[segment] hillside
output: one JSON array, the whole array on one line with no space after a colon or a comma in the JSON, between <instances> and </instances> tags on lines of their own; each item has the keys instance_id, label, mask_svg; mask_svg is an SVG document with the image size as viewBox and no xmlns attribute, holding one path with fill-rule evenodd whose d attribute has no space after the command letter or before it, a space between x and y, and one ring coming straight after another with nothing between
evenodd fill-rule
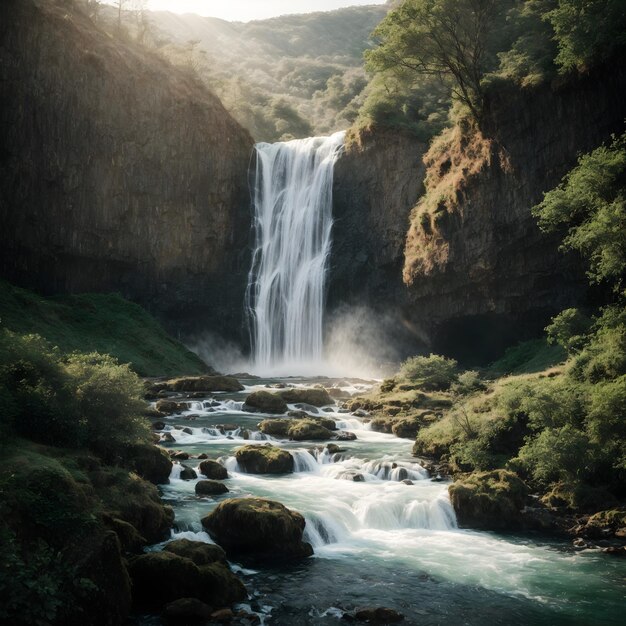
<instances>
[{"instance_id":1,"label":"hillside","mask_svg":"<svg viewBox=\"0 0 626 626\"><path fill-rule=\"evenodd\" d=\"M45 298L26 290L15 287L4 281L0 281L0 327L21 334L38 334L63 352L98 352L112 355L122 363L130 363L133 370L143 376L159 376L202 373L208 370L207 365L181 344L168 335L155 319L139 306L128 301L116 294L85 294Z\"/></svg>"},{"instance_id":2,"label":"hillside","mask_svg":"<svg viewBox=\"0 0 626 626\"><path fill-rule=\"evenodd\" d=\"M159 34L156 38L159 50L173 60L193 66L241 124L247 128L257 141L274 141L287 136L301 137L329 133L349 126L355 119L367 81L363 66L363 51L372 45L370 34L387 12L388 5L371 5L300 15L287 15L267 20L238 23L189 14L179 15L167 12L150 12L151 23Z\"/></svg>"}]
</instances>

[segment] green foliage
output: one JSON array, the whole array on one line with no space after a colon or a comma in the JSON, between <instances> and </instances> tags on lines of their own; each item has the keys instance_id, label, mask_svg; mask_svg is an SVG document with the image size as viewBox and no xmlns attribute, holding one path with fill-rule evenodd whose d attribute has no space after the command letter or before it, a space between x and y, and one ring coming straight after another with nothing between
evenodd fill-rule
<instances>
[{"instance_id":1,"label":"green foliage","mask_svg":"<svg viewBox=\"0 0 626 626\"><path fill-rule=\"evenodd\" d=\"M563 311L553 318L550 324L545 329L549 344L556 344L560 346L570 353L580 350L586 341L586 334L589 330L592 323L590 319L579 310L575 308L571 308Z\"/></svg>"},{"instance_id":2,"label":"green foliage","mask_svg":"<svg viewBox=\"0 0 626 626\"><path fill-rule=\"evenodd\" d=\"M206 371L206 365L195 355L166 333L159 323L141 307L126 300L116 294L86 294L45 298L0 280L0 326L21 334L37 334L44 338L64 352L81 351L96 351L109 354L130 365L139 375L150 376L202 373Z\"/></svg>"},{"instance_id":3,"label":"green foliage","mask_svg":"<svg viewBox=\"0 0 626 626\"><path fill-rule=\"evenodd\" d=\"M615 48L626 45L626 6L622 0L558 0L556 7L545 15L553 27L558 48L557 63L565 72L574 69L582 69L594 62L608 58Z\"/></svg>"},{"instance_id":4,"label":"green foliage","mask_svg":"<svg viewBox=\"0 0 626 626\"><path fill-rule=\"evenodd\" d=\"M149 431L147 423L142 414L146 402L142 399L144 390L141 380L130 369L128 365L120 365L112 356L95 353L70 355L64 367L69 377L69 385L80 423L85 425L88 445L94 450L105 454L127 444L132 444L149 439Z\"/></svg>"},{"instance_id":5,"label":"green foliage","mask_svg":"<svg viewBox=\"0 0 626 626\"><path fill-rule=\"evenodd\" d=\"M520 343L507 349L502 357L489 366L488 371L496 375L509 374L519 374L539 372L563 362L567 355L560 345L549 345L545 339L537 339Z\"/></svg>"},{"instance_id":6,"label":"green foliage","mask_svg":"<svg viewBox=\"0 0 626 626\"><path fill-rule=\"evenodd\" d=\"M480 119L483 95L481 82L485 74L497 68L497 53L506 48L507 13L515 3L511 0L406 0L396 9L390 12L372 34L381 42L378 47L366 52L367 69L374 72L407 73L419 76L432 76L451 80L452 93L469 108L476 120Z\"/></svg>"},{"instance_id":7,"label":"green foliage","mask_svg":"<svg viewBox=\"0 0 626 626\"><path fill-rule=\"evenodd\" d=\"M612 380L626 373L626 312L622 305L613 305L605 308L595 321L585 347L576 355L571 364L570 371L571 377L577 380L598 383L608 380Z\"/></svg>"},{"instance_id":8,"label":"green foliage","mask_svg":"<svg viewBox=\"0 0 626 626\"><path fill-rule=\"evenodd\" d=\"M438 355L432 354L429 356L417 356L408 358L402 365L400 369L399 375L406 380L414 383L422 389L431 391L448 389L457 377L457 363L454 359L450 359Z\"/></svg>"},{"instance_id":9,"label":"green foliage","mask_svg":"<svg viewBox=\"0 0 626 626\"><path fill-rule=\"evenodd\" d=\"M623 287L623 282L626 271L626 198L626 134L614 139L610 146L602 146L580 158L578 166L568 173L557 188L545 194L542 202L533 209L533 213L539 220L540 227L546 232L566 231L562 249L579 251L589 264L588 276L593 283L606 282L618 293Z\"/></svg>"},{"instance_id":10,"label":"green foliage","mask_svg":"<svg viewBox=\"0 0 626 626\"><path fill-rule=\"evenodd\" d=\"M61 555L53 550L42 540L37 541L27 548L21 545L12 531L2 523L0 527L0 621L18 626L47 626L55 621L62 607L73 598L67 591L67 587L70 580L70 572L62 560Z\"/></svg>"},{"instance_id":11,"label":"green foliage","mask_svg":"<svg viewBox=\"0 0 626 626\"><path fill-rule=\"evenodd\" d=\"M148 439L148 431L141 414L144 408L142 383L127 365L120 365L113 357L96 353L64 355L35 334L23 336L5 330L0 332L0 399L5 429L14 431L21 436L50 445L71 447L88 446L101 453L109 452L123 444L129 444Z\"/></svg>"},{"instance_id":12,"label":"green foliage","mask_svg":"<svg viewBox=\"0 0 626 626\"><path fill-rule=\"evenodd\" d=\"M570 425L566 425L558 428L546 428L533 438L520 450L519 458L526 467L536 483L545 487L560 481L572 482L588 479L591 473L590 467L593 463L594 452L585 433Z\"/></svg>"},{"instance_id":13,"label":"green foliage","mask_svg":"<svg viewBox=\"0 0 626 626\"><path fill-rule=\"evenodd\" d=\"M512 28L512 35L514 39L509 50L499 53L500 64L497 72L498 76L511 79L522 86L530 86L538 84L555 74L556 70L554 59L557 53L557 48L552 27L545 15L557 5L558 0L526 0L513 9L509 17Z\"/></svg>"},{"instance_id":14,"label":"green foliage","mask_svg":"<svg viewBox=\"0 0 626 626\"><path fill-rule=\"evenodd\" d=\"M450 388L453 393L457 395L467 395L475 392L484 390L485 386L478 372L473 370L468 370L459 375L456 381L452 384Z\"/></svg>"}]
</instances>

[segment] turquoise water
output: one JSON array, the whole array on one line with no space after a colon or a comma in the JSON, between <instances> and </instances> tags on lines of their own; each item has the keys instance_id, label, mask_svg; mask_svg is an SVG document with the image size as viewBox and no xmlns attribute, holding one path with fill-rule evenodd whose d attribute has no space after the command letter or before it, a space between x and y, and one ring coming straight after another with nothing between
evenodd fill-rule
<instances>
[{"instance_id":1,"label":"turquoise water","mask_svg":"<svg viewBox=\"0 0 626 626\"><path fill-rule=\"evenodd\" d=\"M176 510L176 535L208 541L199 521L223 498L255 495L274 499L302 513L307 520L306 539L314 545L315 556L302 562L281 568L245 569L240 573L250 593L249 605L268 624L340 624L342 613L360 606L386 606L404 613L407 624L623 624L626 605L626 562L593 550L575 551L569 543L546 540L538 536L511 536L458 529L445 483L431 481L424 470L410 457L411 441L370 431L364 421L336 411L323 414L336 420L339 426L356 433L357 441L339 443L344 451L335 457L321 450L323 445L271 440L272 444L288 449L296 457L296 473L278 477L250 475L239 471L231 452L244 443L238 426L248 430L252 439L245 442L262 444L255 426L264 417L241 412L241 403L250 389L261 388L267 381L250 381L250 387L242 394L214 394L220 405L210 408L198 403L191 412L200 416L188 422L184 415L167 419L167 428L177 441L167 446L219 459L229 468L229 494L216 499L195 497L195 481L178 480L179 467L175 467L169 485L162 486L163 496ZM360 483L345 478L356 471L365 478ZM214 427L225 423L229 428L224 435ZM191 458L183 463L195 468L200 462ZM192 434L181 432L182 427L192 428ZM307 382L290 379L290 385ZM400 482L407 476L413 484Z\"/></svg>"}]
</instances>

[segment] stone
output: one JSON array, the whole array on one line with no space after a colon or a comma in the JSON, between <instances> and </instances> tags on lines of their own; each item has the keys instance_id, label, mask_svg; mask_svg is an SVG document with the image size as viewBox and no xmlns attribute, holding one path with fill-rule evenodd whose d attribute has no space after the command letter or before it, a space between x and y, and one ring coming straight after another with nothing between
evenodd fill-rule
<instances>
[{"instance_id":1,"label":"stone","mask_svg":"<svg viewBox=\"0 0 626 626\"><path fill-rule=\"evenodd\" d=\"M213 544L185 539L178 539L170 542L164 546L163 550L191 560L198 566L209 565L217 562L227 564L225 551L217 545Z\"/></svg>"},{"instance_id":2,"label":"stone","mask_svg":"<svg viewBox=\"0 0 626 626\"><path fill-rule=\"evenodd\" d=\"M292 404L298 403L302 403L318 407L320 407L333 404L333 400L327 391L323 388L311 388L307 389L297 388L291 388L280 391L279 394L285 402Z\"/></svg>"},{"instance_id":3,"label":"stone","mask_svg":"<svg viewBox=\"0 0 626 626\"><path fill-rule=\"evenodd\" d=\"M196 598L181 598L167 604L163 612L163 616L167 624L175 626L186 626L196 624L205 624L211 616L213 608Z\"/></svg>"},{"instance_id":4,"label":"stone","mask_svg":"<svg viewBox=\"0 0 626 626\"><path fill-rule=\"evenodd\" d=\"M378 607L376 608L360 608L356 610L355 617L357 620L372 624L388 624L400 622L404 620L404 616L400 613L392 609L383 607Z\"/></svg>"},{"instance_id":5,"label":"stone","mask_svg":"<svg viewBox=\"0 0 626 626\"><path fill-rule=\"evenodd\" d=\"M525 505L529 492L527 485L513 472L505 470L494 470L489 472L482 472L471 474L450 485L449 490L450 498L460 526L486 530L504 530L521 527L522 519L521 513Z\"/></svg>"},{"instance_id":6,"label":"stone","mask_svg":"<svg viewBox=\"0 0 626 626\"><path fill-rule=\"evenodd\" d=\"M287 433L290 438L296 441L300 441L311 440L316 441L323 440L327 440L331 437L332 433L318 422L311 420L297 420L290 425Z\"/></svg>"},{"instance_id":7,"label":"stone","mask_svg":"<svg viewBox=\"0 0 626 626\"><path fill-rule=\"evenodd\" d=\"M226 608L215 611L211 614L210 618L212 622L223 623L228 623L234 620L235 616L234 612L230 608Z\"/></svg>"},{"instance_id":8,"label":"stone","mask_svg":"<svg viewBox=\"0 0 626 626\"><path fill-rule=\"evenodd\" d=\"M235 457L240 466L245 472L255 474L283 474L293 472L294 463L293 458L288 452L277 447L268 445L247 445L240 448L235 451Z\"/></svg>"},{"instance_id":9,"label":"stone","mask_svg":"<svg viewBox=\"0 0 626 626\"><path fill-rule=\"evenodd\" d=\"M164 399L159 399L156 404L156 410L161 414L166 415L170 415L180 413L188 409L188 404L185 402L178 402L170 400Z\"/></svg>"},{"instance_id":10,"label":"stone","mask_svg":"<svg viewBox=\"0 0 626 626\"><path fill-rule=\"evenodd\" d=\"M166 450L158 446L140 443L127 446L123 449L124 460L124 464L127 468L131 469L142 478L154 484L165 484L169 481L169 477L172 467L172 463Z\"/></svg>"},{"instance_id":11,"label":"stone","mask_svg":"<svg viewBox=\"0 0 626 626\"><path fill-rule=\"evenodd\" d=\"M339 431L332 434L331 438L336 441L352 441L357 439L356 434L348 431Z\"/></svg>"},{"instance_id":12,"label":"stone","mask_svg":"<svg viewBox=\"0 0 626 626\"><path fill-rule=\"evenodd\" d=\"M197 482L195 486L195 491L196 495L202 496L206 496L221 495L229 491L227 487L222 483L218 481L212 480L202 480Z\"/></svg>"},{"instance_id":13,"label":"stone","mask_svg":"<svg viewBox=\"0 0 626 626\"><path fill-rule=\"evenodd\" d=\"M185 391L205 392L209 393L214 392L236 392L244 390L244 386L235 378L227 376L217 375L207 375L203 376L183 377L166 381L168 390L180 392Z\"/></svg>"},{"instance_id":14,"label":"stone","mask_svg":"<svg viewBox=\"0 0 626 626\"><path fill-rule=\"evenodd\" d=\"M208 515L202 519L202 524L212 538L226 551L227 555L245 558L266 563L271 563L311 556L313 552L311 545L303 541L303 533L306 520L298 513L290 510L280 503L262 498L239 498L224 500Z\"/></svg>"},{"instance_id":15,"label":"stone","mask_svg":"<svg viewBox=\"0 0 626 626\"><path fill-rule=\"evenodd\" d=\"M280 395L261 390L248 395L243 406L242 410L248 412L255 412L271 414L282 414L287 412L287 405Z\"/></svg>"},{"instance_id":16,"label":"stone","mask_svg":"<svg viewBox=\"0 0 626 626\"><path fill-rule=\"evenodd\" d=\"M175 459L176 460L188 460L190 457L189 453L183 451L177 450L171 452L171 458Z\"/></svg>"},{"instance_id":17,"label":"stone","mask_svg":"<svg viewBox=\"0 0 626 626\"><path fill-rule=\"evenodd\" d=\"M267 419L259 423L258 427L261 432L268 435L278 437L282 437L286 438L289 429L291 425L291 421L286 419Z\"/></svg>"},{"instance_id":18,"label":"stone","mask_svg":"<svg viewBox=\"0 0 626 626\"><path fill-rule=\"evenodd\" d=\"M207 459L200 462L199 468L200 472L205 476L210 479L217 480L222 480L227 478L228 474L226 468L216 461L211 459Z\"/></svg>"},{"instance_id":19,"label":"stone","mask_svg":"<svg viewBox=\"0 0 626 626\"><path fill-rule=\"evenodd\" d=\"M183 466L183 467L180 474L180 479L183 480L193 480L197 478L197 474L195 470L194 469L187 466Z\"/></svg>"}]
</instances>

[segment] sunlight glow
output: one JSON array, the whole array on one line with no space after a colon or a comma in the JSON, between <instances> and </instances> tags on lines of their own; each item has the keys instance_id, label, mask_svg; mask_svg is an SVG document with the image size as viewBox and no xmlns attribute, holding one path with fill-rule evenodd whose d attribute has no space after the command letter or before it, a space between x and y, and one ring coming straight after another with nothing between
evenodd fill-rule
<instances>
[{"instance_id":1,"label":"sunlight glow","mask_svg":"<svg viewBox=\"0 0 626 626\"><path fill-rule=\"evenodd\" d=\"M265 19L281 15L299 13L307 13L319 11L327 11L347 6L384 4L386 0L227 0L148 0L148 9L156 11L169 11L177 13L196 13L200 15L215 17L231 21L247 21L259 19Z\"/></svg>"}]
</instances>

